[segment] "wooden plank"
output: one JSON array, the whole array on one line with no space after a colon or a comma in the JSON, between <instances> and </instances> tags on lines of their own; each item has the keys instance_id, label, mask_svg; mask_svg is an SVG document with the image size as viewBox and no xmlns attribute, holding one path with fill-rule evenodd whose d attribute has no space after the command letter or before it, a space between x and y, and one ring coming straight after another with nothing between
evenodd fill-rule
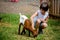
<instances>
[{"instance_id":1,"label":"wooden plank","mask_svg":"<svg viewBox=\"0 0 60 40\"><path fill-rule=\"evenodd\" d=\"M59 0L58 1L58 15L60 15L59 12Z\"/></svg>"}]
</instances>

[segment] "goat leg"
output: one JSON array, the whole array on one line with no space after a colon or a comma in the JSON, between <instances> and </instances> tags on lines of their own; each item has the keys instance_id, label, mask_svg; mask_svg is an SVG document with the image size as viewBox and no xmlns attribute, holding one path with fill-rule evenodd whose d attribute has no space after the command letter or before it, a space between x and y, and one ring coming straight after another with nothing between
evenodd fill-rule
<instances>
[{"instance_id":1,"label":"goat leg","mask_svg":"<svg viewBox=\"0 0 60 40\"><path fill-rule=\"evenodd\" d=\"M30 31L28 29L29 35L30 38Z\"/></svg>"},{"instance_id":2,"label":"goat leg","mask_svg":"<svg viewBox=\"0 0 60 40\"><path fill-rule=\"evenodd\" d=\"M23 30L21 33L22 36L23 32L25 34L26 33L24 27Z\"/></svg>"},{"instance_id":3,"label":"goat leg","mask_svg":"<svg viewBox=\"0 0 60 40\"><path fill-rule=\"evenodd\" d=\"M24 34L26 34L25 30L24 29Z\"/></svg>"},{"instance_id":4,"label":"goat leg","mask_svg":"<svg viewBox=\"0 0 60 40\"><path fill-rule=\"evenodd\" d=\"M43 32L42 28L41 23L43 23L42 21L39 26L39 30L38 34L41 34L39 33L43 34Z\"/></svg>"},{"instance_id":5,"label":"goat leg","mask_svg":"<svg viewBox=\"0 0 60 40\"><path fill-rule=\"evenodd\" d=\"M21 22L19 25L18 34L20 34L20 32Z\"/></svg>"}]
</instances>

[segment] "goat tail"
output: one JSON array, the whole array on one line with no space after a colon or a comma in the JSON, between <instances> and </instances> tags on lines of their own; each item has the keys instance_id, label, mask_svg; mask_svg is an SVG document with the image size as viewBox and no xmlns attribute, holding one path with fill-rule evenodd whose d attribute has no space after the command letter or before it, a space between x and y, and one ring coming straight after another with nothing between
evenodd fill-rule
<instances>
[{"instance_id":1,"label":"goat tail","mask_svg":"<svg viewBox=\"0 0 60 40\"><path fill-rule=\"evenodd\" d=\"M18 14L21 16L21 13Z\"/></svg>"}]
</instances>

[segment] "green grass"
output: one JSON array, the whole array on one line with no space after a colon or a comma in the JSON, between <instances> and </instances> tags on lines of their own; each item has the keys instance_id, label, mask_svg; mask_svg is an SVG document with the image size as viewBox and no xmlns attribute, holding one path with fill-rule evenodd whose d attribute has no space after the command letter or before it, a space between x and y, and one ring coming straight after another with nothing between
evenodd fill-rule
<instances>
[{"instance_id":1,"label":"green grass","mask_svg":"<svg viewBox=\"0 0 60 40\"><path fill-rule=\"evenodd\" d=\"M39 35L35 38L30 37L26 36L29 34L23 35L18 35L18 31L19 19L19 14L11 14L3 13L5 14L0 13L0 18L2 18L1 22L0 23L0 40L60 40L60 21L58 20L49 19L48 23L48 27L45 29L44 30L44 34L41 34ZM25 15L28 16L30 19L30 15Z\"/></svg>"}]
</instances>

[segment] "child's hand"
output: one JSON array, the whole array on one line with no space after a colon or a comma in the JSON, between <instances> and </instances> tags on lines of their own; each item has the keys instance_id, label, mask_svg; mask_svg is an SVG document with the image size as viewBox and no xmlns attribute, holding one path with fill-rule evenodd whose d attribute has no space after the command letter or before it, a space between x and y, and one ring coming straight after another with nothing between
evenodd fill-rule
<instances>
[{"instance_id":1,"label":"child's hand","mask_svg":"<svg viewBox=\"0 0 60 40\"><path fill-rule=\"evenodd\" d=\"M45 20L40 18L40 20L43 22L47 22Z\"/></svg>"},{"instance_id":2,"label":"child's hand","mask_svg":"<svg viewBox=\"0 0 60 40\"><path fill-rule=\"evenodd\" d=\"M43 21L45 20L40 18L41 21Z\"/></svg>"}]
</instances>

